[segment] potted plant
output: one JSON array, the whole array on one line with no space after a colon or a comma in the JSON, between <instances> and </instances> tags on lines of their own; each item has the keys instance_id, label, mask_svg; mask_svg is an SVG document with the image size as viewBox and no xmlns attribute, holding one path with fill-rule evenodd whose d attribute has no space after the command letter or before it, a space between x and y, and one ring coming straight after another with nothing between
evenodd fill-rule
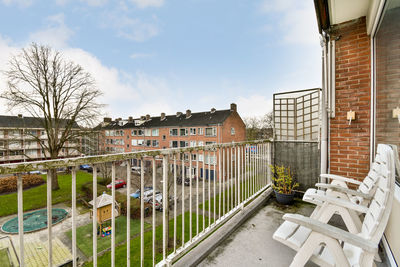
<instances>
[{"instance_id":1,"label":"potted plant","mask_svg":"<svg viewBox=\"0 0 400 267\"><path fill-rule=\"evenodd\" d=\"M271 170L273 174L272 179L273 181L272 186L274 190L276 197L277 201L281 204L287 205L292 203L294 198L294 193L295 195L294 189L300 185L296 182L294 178L293 173L290 168L291 167L279 166L275 165L275 166L270 165Z\"/></svg>"}]
</instances>

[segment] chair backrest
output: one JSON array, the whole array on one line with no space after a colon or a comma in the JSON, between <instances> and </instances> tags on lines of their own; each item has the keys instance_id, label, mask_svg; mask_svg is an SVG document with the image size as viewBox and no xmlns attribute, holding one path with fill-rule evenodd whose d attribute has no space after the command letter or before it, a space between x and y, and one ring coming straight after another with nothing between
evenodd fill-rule
<instances>
[{"instance_id":1,"label":"chair backrest","mask_svg":"<svg viewBox=\"0 0 400 267\"><path fill-rule=\"evenodd\" d=\"M378 147L382 161L386 164L381 164L378 171L380 175L375 194L369 206L369 208L364 218L362 229L360 234L364 237L378 244L386 227L390 215L393 199L395 180L395 157L393 149L388 145L379 144Z\"/></svg>"},{"instance_id":2,"label":"chair backrest","mask_svg":"<svg viewBox=\"0 0 400 267\"><path fill-rule=\"evenodd\" d=\"M387 165L387 162L386 157L383 156L385 149L386 145L383 145L379 144L377 149L377 153L373 162L370 170L368 174L365 178L359 188L357 189L363 193L371 195L371 196L375 194L375 192L379 178L382 174L387 168L386 163Z\"/></svg>"}]
</instances>

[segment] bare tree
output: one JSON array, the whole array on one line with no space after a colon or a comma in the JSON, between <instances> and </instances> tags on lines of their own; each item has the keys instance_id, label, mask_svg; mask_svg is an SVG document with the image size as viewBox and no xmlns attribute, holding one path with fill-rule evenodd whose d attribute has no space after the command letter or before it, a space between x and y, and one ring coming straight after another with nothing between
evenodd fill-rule
<instances>
[{"instance_id":1,"label":"bare tree","mask_svg":"<svg viewBox=\"0 0 400 267\"><path fill-rule=\"evenodd\" d=\"M244 122L246 126L246 136L248 140L264 139L271 138L273 133L272 128L273 130L273 116L272 112L270 112L261 117L256 117L256 116L244 118Z\"/></svg>"},{"instance_id":2,"label":"bare tree","mask_svg":"<svg viewBox=\"0 0 400 267\"><path fill-rule=\"evenodd\" d=\"M42 142L39 136L31 136L40 143L42 149L46 152L46 156L52 159L58 158L60 152L66 143L79 141L82 131L77 129L79 124L87 127L93 125L100 113L102 106L96 102L101 93L96 87L94 79L79 65L65 60L60 52L53 50L49 47L33 43L27 48L22 50L20 54L11 58L8 70L3 72L8 77L7 88L0 96L6 100L9 110L16 109L23 111L38 119L46 133L48 142ZM52 169L52 190L59 189L56 171Z\"/></svg>"}]
</instances>

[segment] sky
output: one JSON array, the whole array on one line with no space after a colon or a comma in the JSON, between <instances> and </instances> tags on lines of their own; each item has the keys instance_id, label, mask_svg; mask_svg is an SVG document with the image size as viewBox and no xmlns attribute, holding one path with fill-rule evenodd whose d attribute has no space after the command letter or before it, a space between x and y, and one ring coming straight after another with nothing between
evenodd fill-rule
<instances>
[{"instance_id":1,"label":"sky","mask_svg":"<svg viewBox=\"0 0 400 267\"><path fill-rule=\"evenodd\" d=\"M272 110L272 95L278 92L321 87L321 52L316 17L312 0L127 0L55 0L51 1L35 0L0 0L0 70L6 70L11 56L16 54L33 42L48 45L62 53L65 59L79 64L93 76L99 89L104 93L99 102L106 104L104 115L116 118L139 117L146 114L158 117L162 111L171 114L189 109L195 112L215 109L228 109L231 103L237 103L239 113L242 117L261 116ZM4 102L0 101L0 114L14 115L18 111L5 109ZM0 91L6 90L6 79L0 72Z\"/></svg>"}]
</instances>

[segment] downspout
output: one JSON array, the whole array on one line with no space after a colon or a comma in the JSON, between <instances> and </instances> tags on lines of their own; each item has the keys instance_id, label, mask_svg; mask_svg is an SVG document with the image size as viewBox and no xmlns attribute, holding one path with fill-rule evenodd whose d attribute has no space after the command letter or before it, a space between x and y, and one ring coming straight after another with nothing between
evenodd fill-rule
<instances>
[{"instance_id":1,"label":"downspout","mask_svg":"<svg viewBox=\"0 0 400 267\"><path fill-rule=\"evenodd\" d=\"M328 93L328 72L329 60L327 48L328 45L327 38L324 34L321 34L322 59L322 86L321 109L321 157L320 168L321 174L327 173L328 169L327 164L328 166L328 117L326 105L326 97Z\"/></svg>"}]
</instances>

